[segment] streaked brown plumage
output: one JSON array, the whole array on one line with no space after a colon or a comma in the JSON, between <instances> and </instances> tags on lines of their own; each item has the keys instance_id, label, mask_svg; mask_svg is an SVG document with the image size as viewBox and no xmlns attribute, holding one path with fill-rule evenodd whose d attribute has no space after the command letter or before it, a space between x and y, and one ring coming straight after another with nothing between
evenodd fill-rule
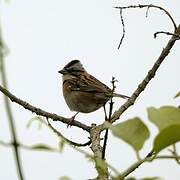
<instances>
[{"instance_id":1,"label":"streaked brown plumage","mask_svg":"<svg viewBox=\"0 0 180 180\"><path fill-rule=\"evenodd\" d=\"M58 72L62 74L63 74L63 94L66 102L69 108L73 111L85 113L89 113L94 111L105 105L105 103L109 100L112 95L111 89L97 79L91 75L87 73L87 72L83 67L79 60L74 60L70 62L63 68L63 69ZM124 95L113 93L114 98L115 97L127 98L129 97Z\"/></svg>"}]
</instances>

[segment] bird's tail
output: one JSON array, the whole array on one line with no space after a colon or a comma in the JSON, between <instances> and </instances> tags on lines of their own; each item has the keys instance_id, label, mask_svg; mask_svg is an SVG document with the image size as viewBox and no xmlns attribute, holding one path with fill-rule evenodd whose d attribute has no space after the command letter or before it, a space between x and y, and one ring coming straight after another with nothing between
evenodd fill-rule
<instances>
[{"instance_id":1,"label":"bird's tail","mask_svg":"<svg viewBox=\"0 0 180 180\"><path fill-rule=\"evenodd\" d=\"M120 97L124 99L129 99L130 97L125 95L114 93L113 92L113 96L116 97Z\"/></svg>"}]
</instances>

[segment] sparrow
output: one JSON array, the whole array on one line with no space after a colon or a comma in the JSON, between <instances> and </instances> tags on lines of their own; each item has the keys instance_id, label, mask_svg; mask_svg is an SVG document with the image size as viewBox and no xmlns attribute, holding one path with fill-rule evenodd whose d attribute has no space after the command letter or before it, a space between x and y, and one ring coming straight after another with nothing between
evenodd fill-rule
<instances>
[{"instance_id":1,"label":"sparrow","mask_svg":"<svg viewBox=\"0 0 180 180\"><path fill-rule=\"evenodd\" d=\"M112 97L120 97L125 99L129 98L128 96L116 93L112 93L112 90L107 86L96 78L88 73L83 66L79 60L72 60L66 65L65 65L63 69L59 71L58 72L62 74L63 84L63 95L66 102L71 111L75 111L77 112L71 119L73 120L75 117L79 112L84 113L89 113L97 110L103 106L105 106L106 102Z\"/></svg>"}]
</instances>

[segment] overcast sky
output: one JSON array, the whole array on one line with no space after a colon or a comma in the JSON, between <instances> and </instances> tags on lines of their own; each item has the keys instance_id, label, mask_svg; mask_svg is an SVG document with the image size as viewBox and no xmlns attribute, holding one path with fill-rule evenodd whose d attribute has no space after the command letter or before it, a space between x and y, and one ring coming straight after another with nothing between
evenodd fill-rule
<instances>
[{"instance_id":1,"label":"overcast sky","mask_svg":"<svg viewBox=\"0 0 180 180\"><path fill-rule=\"evenodd\" d=\"M166 14L161 11L154 9L150 9L147 19L145 16L146 9L131 9L124 11L124 18L126 29L126 35L120 50L117 49L119 41L122 35L122 26L120 22L119 11L112 7L119 5L142 4L144 3L160 5L170 12L178 24L180 21L180 0L168 1L162 1L158 0L150 1L121 1L99 0L22 0L10 0L10 2L1 2L0 7L1 14L0 16L4 39L10 51L6 59L7 73L10 91L20 98L34 105L50 112L56 113L65 117L71 117L74 113L69 110L63 98L62 91L62 82L61 77L58 72L64 65L73 59L79 59L90 73L111 87L110 81L113 75L118 81L116 91L129 96L133 92L152 66L170 37L163 35L159 35L157 39L153 39L153 33L160 31L173 31L173 26ZM146 108L150 106L159 107L163 105L179 105L179 99L174 100L173 97L180 89L178 82L180 81L179 70L180 65L179 54L180 45L178 41L171 51L170 55L167 57L158 71L155 78L151 81L146 89L139 97L136 103L124 113L119 122L133 117L138 116L148 125L151 131L151 139L145 145L140 154L143 156L148 153L152 146L152 139L157 133L157 128L148 121L147 116ZM94 165L90 162L81 154L70 147L66 146L63 153L52 153L21 150L21 156L24 173L27 180L55 180L62 176L68 176L74 180L82 180L95 177L96 173ZM50 130L43 126L42 129L38 130L38 123L33 123L30 129L26 128L28 122L35 115L15 104L12 104L19 140L21 142L28 145L39 143L44 143L56 147L58 146L58 139ZM134 152L131 147L114 137L110 136L107 149L107 158L108 162L121 171L137 160ZM144 164L131 174L140 178L148 176L158 176L163 177L168 180L178 180L180 176L179 166L173 161L164 161L162 160ZM11 149L0 146L0 153L1 164L0 169L0 179L17 180L14 160ZM88 138L88 134L77 128L72 127L67 129L65 124L60 123L51 123L66 136L71 139L78 142L85 142ZM102 108L97 111L89 114L79 114L77 118L80 121L87 124L96 123L98 124L103 122L103 110ZM9 128L4 108L0 108L0 139L9 143L10 137ZM116 99L115 107L116 109L125 101ZM0 106L4 107L2 96L0 93ZM89 151L87 147L83 149ZM165 150L163 154L168 153Z\"/></svg>"}]
</instances>

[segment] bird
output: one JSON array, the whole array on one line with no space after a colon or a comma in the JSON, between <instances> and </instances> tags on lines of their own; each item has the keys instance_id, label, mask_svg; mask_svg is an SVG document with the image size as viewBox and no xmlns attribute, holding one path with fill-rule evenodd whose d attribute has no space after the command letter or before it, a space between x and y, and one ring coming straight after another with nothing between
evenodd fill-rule
<instances>
[{"instance_id":1,"label":"bird","mask_svg":"<svg viewBox=\"0 0 180 180\"><path fill-rule=\"evenodd\" d=\"M66 102L66 103L71 111L75 111L76 113L71 119L71 123L79 112L84 113L90 113L95 111L104 106L111 97L120 97L126 99L130 98L128 96L116 93L112 93L112 90L107 86L96 78L87 72L80 61L81 60L73 60L64 66L64 68L58 71L62 75L63 85L63 95Z\"/></svg>"}]
</instances>

